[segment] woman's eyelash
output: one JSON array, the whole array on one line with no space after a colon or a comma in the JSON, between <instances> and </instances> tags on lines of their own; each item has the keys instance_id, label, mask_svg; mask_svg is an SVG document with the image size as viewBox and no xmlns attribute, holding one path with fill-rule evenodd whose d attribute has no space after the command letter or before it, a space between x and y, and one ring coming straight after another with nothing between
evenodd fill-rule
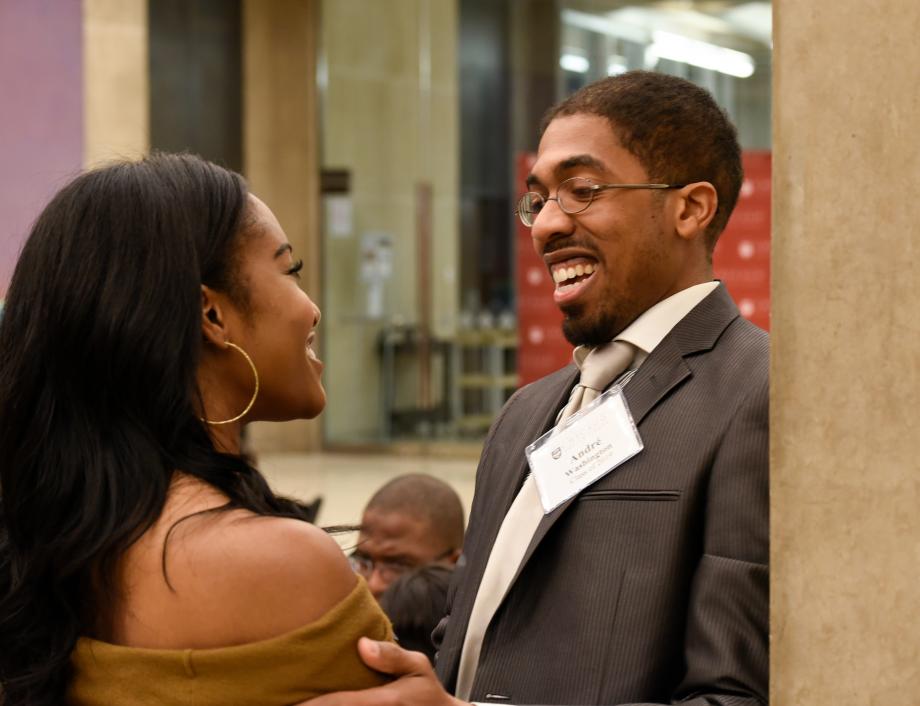
<instances>
[{"instance_id":1,"label":"woman's eyelash","mask_svg":"<svg viewBox=\"0 0 920 706\"><path fill-rule=\"evenodd\" d=\"M303 260L301 259L295 262L287 272L288 275L293 275L299 279L299 273L303 267Z\"/></svg>"}]
</instances>

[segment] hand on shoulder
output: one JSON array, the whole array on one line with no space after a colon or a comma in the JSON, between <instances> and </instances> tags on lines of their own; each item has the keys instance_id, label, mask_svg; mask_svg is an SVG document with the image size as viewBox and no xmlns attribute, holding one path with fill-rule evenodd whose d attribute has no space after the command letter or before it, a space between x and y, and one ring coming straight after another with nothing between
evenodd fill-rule
<instances>
[{"instance_id":1,"label":"hand on shoulder","mask_svg":"<svg viewBox=\"0 0 920 706\"><path fill-rule=\"evenodd\" d=\"M394 682L361 691L346 691L328 694L294 706L471 706L447 693L438 680L427 657L421 653L404 650L395 644L362 638L357 645L359 654L366 665L379 672L395 677Z\"/></svg>"}]
</instances>

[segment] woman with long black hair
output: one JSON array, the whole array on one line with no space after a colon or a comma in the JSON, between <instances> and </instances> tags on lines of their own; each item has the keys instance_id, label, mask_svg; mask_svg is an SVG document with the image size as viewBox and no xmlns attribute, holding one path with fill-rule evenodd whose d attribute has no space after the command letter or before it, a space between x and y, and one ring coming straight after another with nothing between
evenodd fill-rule
<instances>
[{"instance_id":1,"label":"woman with long black hair","mask_svg":"<svg viewBox=\"0 0 920 706\"><path fill-rule=\"evenodd\" d=\"M332 538L306 522L304 506L273 494L262 476L240 456L240 426L247 421L312 418L323 409L322 365L312 350L320 312L297 283L300 264L271 210L249 193L240 176L192 156L161 155L87 172L63 188L37 219L13 274L0 329L0 701L7 706L194 704L291 704L327 691L375 685L382 678L362 665L353 645L361 634L389 640L390 626Z\"/></svg>"}]
</instances>

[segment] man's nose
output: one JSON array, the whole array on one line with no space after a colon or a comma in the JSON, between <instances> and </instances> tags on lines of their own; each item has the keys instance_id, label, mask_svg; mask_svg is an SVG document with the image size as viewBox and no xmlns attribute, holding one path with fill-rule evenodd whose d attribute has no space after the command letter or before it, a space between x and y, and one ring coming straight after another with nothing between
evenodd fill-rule
<instances>
[{"instance_id":1,"label":"man's nose","mask_svg":"<svg viewBox=\"0 0 920 706\"><path fill-rule=\"evenodd\" d=\"M531 227L531 237L537 254L542 255L547 243L555 237L561 235L567 235L572 233L574 226L574 220L571 215L563 211L556 199L546 201L543 207L535 218Z\"/></svg>"},{"instance_id":2,"label":"man's nose","mask_svg":"<svg viewBox=\"0 0 920 706\"><path fill-rule=\"evenodd\" d=\"M367 579L368 587L375 598L379 598L389 585L389 583L383 579L379 570L375 567Z\"/></svg>"}]
</instances>

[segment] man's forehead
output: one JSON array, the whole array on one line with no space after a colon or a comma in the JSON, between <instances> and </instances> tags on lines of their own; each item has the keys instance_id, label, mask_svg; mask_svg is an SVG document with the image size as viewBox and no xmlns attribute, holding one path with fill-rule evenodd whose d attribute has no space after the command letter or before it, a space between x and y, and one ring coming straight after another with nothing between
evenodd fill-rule
<instances>
[{"instance_id":1,"label":"man's forehead","mask_svg":"<svg viewBox=\"0 0 920 706\"><path fill-rule=\"evenodd\" d=\"M556 117L550 122L542 136L534 165L527 180L528 185L552 183L572 176L571 172L578 169L589 169L614 180L627 177L634 178L641 166L636 157L623 147L613 125L607 118L593 114L578 113Z\"/></svg>"},{"instance_id":2,"label":"man's forehead","mask_svg":"<svg viewBox=\"0 0 920 706\"><path fill-rule=\"evenodd\" d=\"M364 514L361 525L361 534L389 539L426 534L430 529L430 523L423 518L415 514L397 510L385 511L374 509L368 509Z\"/></svg>"}]
</instances>

